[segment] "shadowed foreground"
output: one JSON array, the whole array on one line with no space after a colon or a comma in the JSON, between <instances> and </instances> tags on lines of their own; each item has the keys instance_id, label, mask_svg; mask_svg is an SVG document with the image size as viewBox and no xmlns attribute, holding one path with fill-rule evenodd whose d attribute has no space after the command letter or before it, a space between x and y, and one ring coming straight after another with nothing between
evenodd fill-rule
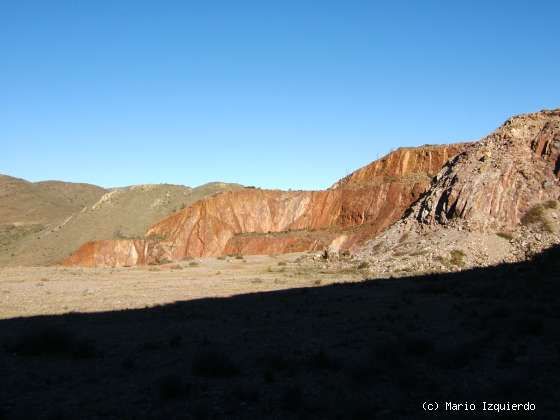
<instances>
[{"instance_id":1,"label":"shadowed foreground","mask_svg":"<svg viewBox=\"0 0 560 420\"><path fill-rule=\"evenodd\" d=\"M526 263L416 278L376 280L358 283L181 302L149 309L0 320L0 419L47 419L270 418L332 418L373 419L458 418L557 419L560 402L560 321L559 285L560 246ZM534 402L536 412L482 412L482 402ZM478 403L479 412L442 412L444 401ZM421 410L423 401L439 401L440 413L428 415Z\"/></svg>"}]
</instances>

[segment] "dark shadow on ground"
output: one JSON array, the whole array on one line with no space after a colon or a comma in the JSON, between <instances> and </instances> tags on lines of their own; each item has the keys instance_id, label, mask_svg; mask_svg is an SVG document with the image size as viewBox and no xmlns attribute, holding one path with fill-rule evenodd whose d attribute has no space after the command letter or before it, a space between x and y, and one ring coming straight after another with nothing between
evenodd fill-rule
<instances>
[{"instance_id":1,"label":"dark shadow on ground","mask_svg":"<svg viewBox=\"0 0 560 420\"><path fill-rule=\"evenodd\" d=\"M405 279L376 280L359 283L182 302L148 309L104 313L38 317L0 321L0 419L131 419L290 418L391 419L446 418L557 419L560 405L560 316L559 283L560 248L554 248L530 262L462 272ZM482 402L534 402L537 411L528 413L513 411L502 413L482 411ZM443 412L443 402L477 402L478 412ZM423 401L439 402L440 412L428 415L421 410Z\"/></svg>"}]
</instances>

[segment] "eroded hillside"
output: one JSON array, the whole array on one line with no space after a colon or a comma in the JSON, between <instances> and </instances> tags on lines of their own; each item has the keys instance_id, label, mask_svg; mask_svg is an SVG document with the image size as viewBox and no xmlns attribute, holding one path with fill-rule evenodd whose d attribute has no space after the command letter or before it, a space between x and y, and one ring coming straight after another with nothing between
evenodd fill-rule
<instances>
[{"instance_id":1,"label":"eroded hillside","mask_svg":"<svg viewBox=\"0 0 560 420\"><path fill-rule=\"evenodd\" d=\"M193 256L207 256L227 254L265 254L317 250L330 246L339 249L346 249L372 237L399 219L407 208L418 199L428 186L430 180L449 158L466 148L465 144L400 149L352 174L328 191L278 191L251 189L224 193L199 201L147 229L145 241L89 243L84 245L64 262L68 265L129 265L177 260Z\"/></svg>"},{"instance_id":2,"label":"eroded hillside","mask_svg":"<svg viewBox=\"0 0 560 420\"><path fill-rule=\"evenodd\" d=\"M431 271L452 270L523 260L560 241L560 109L522 115L510 119L494 132L471 146L463 153L453 159L439 172L426 194L410 209L410 214L357 252L357 258L369 261L379 274L397 268L409 273Z\"/></svg>"},{"instance_id":3,"label":"eroded hillside","mask_svg":"<svg viewBox=\"0 0 560 420\"><path fill-rule=\"evenodd\" d=\"M46 265L60 262L81 245L86 242L96 240L128 240L142 237L148 227L172 213L188 206L200 199L219 192L243 188L237 184L211 183L196 188L167 184L139 185L108 190L103 190L89 201L81 201L68 212L52 210L60 216L49 224L39 226L28 234L14 238L0 255L0 265ZM21 195L20 188L14 188Z\"/></svg>"}]
</instances>

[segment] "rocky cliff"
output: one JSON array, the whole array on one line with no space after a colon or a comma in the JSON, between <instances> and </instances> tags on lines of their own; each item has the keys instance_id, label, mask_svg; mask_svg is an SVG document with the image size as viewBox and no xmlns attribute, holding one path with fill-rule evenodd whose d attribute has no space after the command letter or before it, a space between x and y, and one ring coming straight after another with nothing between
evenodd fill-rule
<instances>
[{"instance_id":1,"label":"rocky cliff","mask_svg":"<svg viewBox=\"0 0 560 420\"><path fill-rule=\"evenodd\" d=\"M356 259L369 261L379 275L397 270L409 273L432 271L453 270L524 260L560 241L560 109L522 115L511 118L491 134L466 148L464 152L449 160L433 180L427 192L411 208L405 217L378 236L356 250Z\"/></svg>"},{"instance_id":2,"label":"rocky cliff","mask_svg":"<svg viewBox=\"0 0 560 420\"><path fill-rule=\"evenodd\" d=\"M415 208L413 217L424 224L460 222L471 229L487 230L514 228L531 207L540 202L560 197L559 171L560 167L560 110L522 115L511 118L493 133L469 147L465 153L459 155L448 163L435 179L427 194Z\"/></svg>"},{"instance_id":3,"label":"rocky cliff","mask_svg":"<svg viewBox=\"0 0 560 420\"><path fill-rule=\"evenodd\" d=\"M177 260L187 257L212 256L235 253L252 254L268 254L322 249L328 246L343 250L372 237L399 219L407 208L418 199L428 186L431 178L438 172L448 159L464 149L466 144L399 149L348 176L330 189L323 191L287 191L251 189L224 193L199 201L152 226L146 233L146 240L142 242L134 241L127 245L120 240L118 244L102 243L88 243L65 261L65 265L128 265ZM118 257L112 253L122 253Z\"/></svg>"}]
</instances>

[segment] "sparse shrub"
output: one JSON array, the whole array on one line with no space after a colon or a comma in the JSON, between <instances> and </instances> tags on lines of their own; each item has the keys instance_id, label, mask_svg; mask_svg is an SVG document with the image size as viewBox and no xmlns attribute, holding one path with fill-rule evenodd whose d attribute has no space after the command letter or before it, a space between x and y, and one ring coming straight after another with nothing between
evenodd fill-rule
<instances>
[{"instance_id":1,"label":"sparse shrub","mask_svg":"<svg viewBox=\"0 0 560 420\"><path fill-rule=\"evenodd\" d=\"M507 232L498 232L496 235L500 237L509 241L511 241L513 239L513 235L511 233Z\"/></svg>"},{"instance_id":2,"label":"sparse shrub","mask_svg":"<svg viewBox=\"0 0 560 420\"><path fill-rule=\"evenodd\" d=\"M451 260L450 258L450 263L458 267L464 267L465 263L464 258L467 255L461 250L457 249L450 251Z\"/></svg>"},{"instance_id":3,"label":"sparse shrub","mask_svg":"<svg viewBox=\"0 0 560 420\"><path fill-rule=\"evenodd\" d=\"M548 209L556 208L557 204L553 204L554 200L550 200L542 204L536 205L529 209L526 214L522 217L521 221L523 225L527 226L534 225L538 225L545 231L551 233L554 231L553 227L550 221L546 218L545 210Z\"/></svg>"},{"instance_id":4,"label":"sparse shrub","mask_svg":"<svg viewBox=\"0 0 560 420\"><path fill-rule=\"evenodd\" d=\"M522 224L526 226L533 224L542 223L544 216L544 207L541 205L535 205L527 211L521 220Z\"/></svg>"},{"instance_id":5,"label":"sparse shrub","mask_svg":"<svg viewBox=\"0 0 560 420\"><path fill-rule=\"evenodd\" d=\"M235 259L239 260L243 260L244 259L243 255L237 254L236 256L235 254Z\"/></svg>"},{"instance_id":6,"label":"sparse shrub","mask_svg":"<svg viewBox=\"0 0 560 420\"><path fill-rule=\"evenodd\" d=\"M239 374L239 369L235 362L225 353L223 351L215 350L206 350L195 355L192 364L192 373L197 376L212 378L231 377Z\"/></svg>"},{"instance_id":7,"label":"sparse shrub","mask_svg":"<svg viewBox=\"0 0 560 420\"><path fill-rule=\"evenodd\" d=\"M278 266L285 266L288 264L284 261L279 261L278 264Z\"/></svg>"},{"instance_id":8,"label":"sparse shrub","mask_svg":"<svg viewBox=\"0 0 560 420\"><path fill-rule=\"evenodd\" d=\"M369 263L365 261L361 262L357 267L357 269L361 270L368 269L369 267Z\"/></svg>"},{"instance_id":9,"label":"sparse shrub","mask_svg":"<svg viewBox=\"0 0 560 420\"><path fill-rule=\"evenodd\" d=\"M200 265L199 263L195 261L191 261L189 264L190 267L196 267Z\"/></svg>"},{"instance_id":10,"label":"sparse shrub","mask_svg":"<svg viewBox=\"0 0 560 420\"><path fill-rule=\"evenodd\" d=\"M220 260L224 260L227 258L224 256L218 256L217 259Z\"/></svg>"},{"instance_id":11,"label":"sparse shrub","mask_svg":"<svg viewBox=\"0 0 560 420\"><path fill-rule=\"evenodd\" d=\"M174 270L182 270L183 268L184 267L179 264L176 264L170 267L170 268Z\"/></svg>"},{"instance_id":12,"label":"sparse shrub","mask_svg":"<svg viewBox=\"0 0 560 420\"><path fill-rule=\"evenodd\" d=\"M555 200L549 200L542 204L537 205L530 208L521 219L521 223L525 226L538 225L546 232L553 233L554 229L551 222L547 218L545 212L546 209L553 209L557 208L558 204Z\"/></svg>"},{"instance_id":13,"label":"sparse shrub","mask_svg":"<svg viewBox=\"0 0 560 420\"><path fill-rule=\"evenodd\" d=\"M318 286L320 286L322 284L322 280L320 279L318 279L314 281L313 284L313 285Z\"/></svg>"}]
</instances>

